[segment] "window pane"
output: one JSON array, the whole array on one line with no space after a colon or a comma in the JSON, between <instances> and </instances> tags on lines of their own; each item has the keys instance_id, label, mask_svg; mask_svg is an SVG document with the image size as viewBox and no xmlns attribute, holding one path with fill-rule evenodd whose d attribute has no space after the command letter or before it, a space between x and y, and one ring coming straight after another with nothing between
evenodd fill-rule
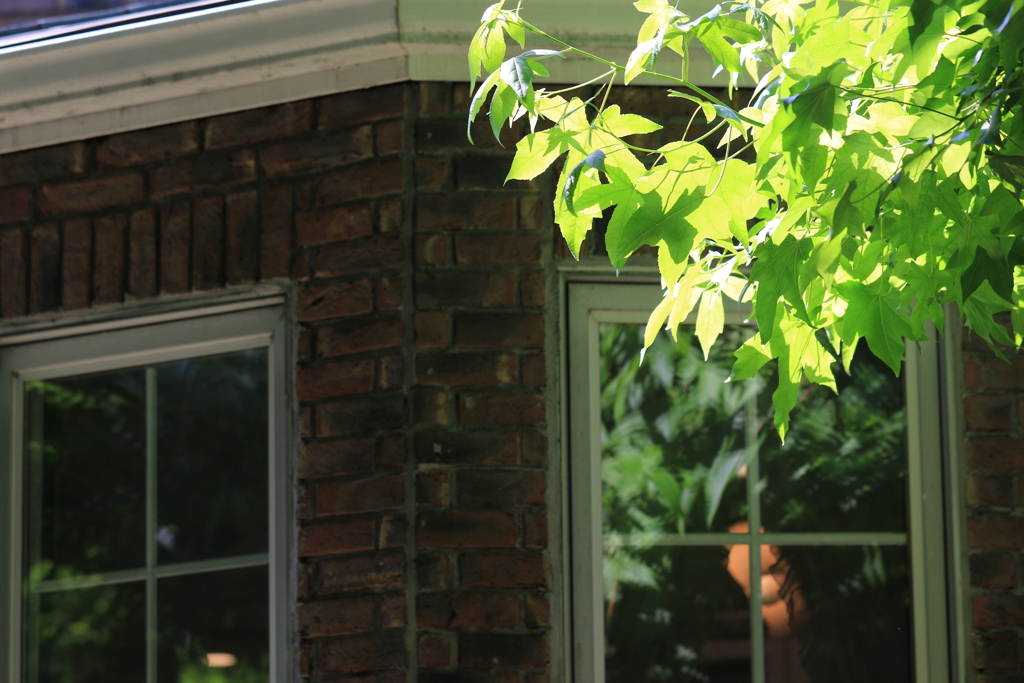
<instances>
[{"instance_id":1,"label":"window pane","mask_svg":"<svg viewBox=\"0 0 1024 683\"><path fill-rule=\"evenodd\" d=\"M763 585L765 594L766 658L767 683L908 683L913 680L910 643L910 592L906 548L893 546L813 547L786 546L772 549L773 561L766 569Z\"/></svg>"},{"instance_id":2,"label":"window pane","mask_svg":"<svg viewBox=\"0 0 1024 683\"><path fill-rule=\"evenodd\" d=\"M26 612L26 680L42 683L136 683L145 680L145 640L144 607L145 588L142 582L128 583L46 593L34 596L27 601L29 608ZM34 644L38 644L38 655L35 654ZM33 669L39 673L37 677L32 676ZM37 643L32 642L33 637L38 637Z\"/></svg>"},{"instance_id":3,"label":"window pane","mask_svg":"<svg viewBox=\"0 0 1024 683\"><path fill-rule=\"evenodd\" d=\"M145 372L135 370L31 383L26 388L26 488L25 492L26 544L26 574L39 580L131 568L145 565Z\"/></svg>"},{"instance_id":4,"label":"window pane","mask_svg":"<svg viewBox=\"0 0 1024 683\"><path fill-rule=\"evenodd\" d=\"M269 680L269 619L267 595L268 569L264 566L161 579L158 584L158 628L159 634L158 683L214 682L221 683L263 683Z\"/></svg>"},{"instance_id":5,"label":"window pane","mask_svg":"<svg viewBox=\"0 0 1024 683\"><path fill-rule=\"evenodd\" d=\"M643 327L633 324L604 324L599 327L601 359L602 470L605 530L620 533L647 531L674 533L698 531L728 531L730 525L746 518L745 464L747 457L747 415L765 382L758 377L749 382L727 383L733 351L750 335L749 328L728 327L706 363L696 338L683 328L676 343L666 334L659 335L640 364L640 352L643 347Z\"/></svg>"},{"instance_id":6,"label":"window pane","mask_svg":"<svg viewBox=\"0 0 1024 683\"><path fill-rule=\"evenodd\" d=\"M751 652L749 603L741 585L729 572L730 549L720 546L696 548L666 547L605 549L606 682L611 683L687 683L701 681L720 683L748 683L751 679Z\"/></svg>"},{"instance_id":7,"label":"window pane","mask_svg":"<svg viewBox=\"0 0 1024 683\"><path fill-rule=\"evenodd\" d=\"M839 395L822 386L804 388L784 446L773 429L765 430L761 452L761 474L766 483L761 494L762 518L766 531L859 531L906 532L906 413L902 381L861 342L848 375L837 365L834 369Z\"/></svg>"},{"instance_id":8,"label":"window pane","mask_svg":"<svg viewBox=\"0 0 1024 683\"><path fill-rule=\"evenodd\" d=\"M267 350L255 349L234 354L183 361L161 366L157 369L158 499L158 521L157 536L160 563L190 561L263 552L268 550L268 495Z\"/></svg>"},{"instance_id":9,"label":"window pane","mask_svg":"<svg viewBox=\"0 0 1024 683\"><path fill-rule=\"evenodd\" d=\"M201 7L232 4L242 0L3 0L0 4L0 36L63 26L114 23L134 15L144 18L155 11L163 10L162 14L179 10L197 9Z\"/></svg>"}]
</instances>

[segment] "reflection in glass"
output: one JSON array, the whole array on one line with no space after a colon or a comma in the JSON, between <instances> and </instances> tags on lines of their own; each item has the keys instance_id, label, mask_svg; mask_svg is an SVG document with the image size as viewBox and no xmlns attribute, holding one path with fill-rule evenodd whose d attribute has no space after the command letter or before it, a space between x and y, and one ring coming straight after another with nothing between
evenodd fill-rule
<instances>
[{"instance_id":1,"label":"reflection in glass","mask_svg":"<svg viewBox=\"0 0 1024 683\"><path fill-rule=\"evenodd\" d=\"M267 501L268 426L267 421L267 350L256 349L234 354L181 361L157 367L158 501L158 527L156 531L160 563L181 562L266 552L268 540Z\"/></svg>"},{"instance_id":2,"label":"reflection in glass","mask_svg":"<svg viewBox=\"0 0 1024 683\"><path fill-rule=\"evenodd\" d=\"M769 618L769 600L765 601L767 683L850 683L868 681L872 683L907 683L912 680L910 637L910 591L906 547L853 546L843 547L782 546L770 548L773 561L767 568L767 577L763 584L771 584L779 604L784 605L786 618Z\"/></svg>"},{"instance_id":3,"label":"reflection in glass","mask_svg":"<svg viewBox=\"0 0 1024 683\"><path fill-rule=\"evenodd\" d=\"M631 324L604 324L599 327L601 356L602 476L605 533L726 531L731 522L746 517L746 489L742 478L747 457L746 411L765 383L759 378L739 383L727 383L733 351L746 339L750 330L729 326L711 353L710 361L706 363L696 338L681 328L678 343L665 334L659 335L640 364L640 352L643 347L643 327Z\"/></svg>"},{"instance_id":4,"label":"reflection in glass","mask_svg":"<svg viewBox=\"0 0 1024 683\"><path fill-rule=\"evenodd\" d=\"M721 547L605 547L606 682L611 683L638 683L645 681L666 683L708 681L719 683L738 683L751 681L751 653L749 603L740 586L727 571L728 549Z\"/></svg>"},{"instance_id":5,"label":"reflection in glass","mask_svg":"<svg viewBox=\"0 0 1024 683\"><path fill-rule=\"evenodd\" d=\"M25 394L26 434L26 575L35 573L36 579L119 570L145 564L145 388L144 371L134 370L82 377L28 383Z\"/></svg>"},{"instance_id":6,"label":"reflection in glass","mask_svg":"<svg viewBox=\"0 0 1024 683\"><path fill-rule=\"evenodd\" d=\"M158 583L159 618L158 683L204 683L215 680L219 683L264 683L269 680L269 619L267 599L268 569L264 566L161 579Z\"/></svg>"},{"instance_id":7,"label":"reflection in glass","mask_svg":"<svg viewBox=\"0 0 1024 683\"><path fill-rule=\"evenodd\" d=\"M145 630L143 622L145 587L141 581L123 584L50 592L36 596L37 610L33 610L34 628L27 630L25 665L26 680L41 683L136 683L145 679Z\"/></svg>"}]
</instances>

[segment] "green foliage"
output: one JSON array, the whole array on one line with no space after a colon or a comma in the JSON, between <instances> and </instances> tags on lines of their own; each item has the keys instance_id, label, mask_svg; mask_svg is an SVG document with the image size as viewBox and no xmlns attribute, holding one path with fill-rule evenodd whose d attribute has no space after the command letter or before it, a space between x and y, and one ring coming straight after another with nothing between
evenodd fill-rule
<instances>
[{"instance_id":1,"label":"green foliage","mask_svg":"<svg viewBox=\"0 0 1024 683\"><path fill-rule=\"evenodd\" d=\"M947 305L955 307L977 333L991 342L1020 345L1024 340L1024 115L1024 12L1006 0L864 0L843 13L837 0L729 0L692 19L664 0L640 0L634 4L646 17L635 49L624 66L584 52L541 31L499 3L488 9L470 50L470 72L492 71L472 100L471 122L494 89L489 112L495 134L506 122L529 116L532 131L520 143L508 179L531 179L564 157L554 202L555 220L576 257L596 217L611 210L605 245L616 270L642 245L655 246L666 295L649 324L674 330L697 307L698 333L706 350L721 331L721 297L751 296L759 334L738 352L736 377L752 363L775 358L786 367L777 388L775 426L785 436L797 388L802 379L833 385L832 360L850 358L861 340L898 373L905 340L923 340L942 326ZM606 105L608 91L620 76L625 84L643 74L675 85L668 95L693 99L722 136L716 156L695 140L681 139L652 151L629 144L628 136L658 130L655 123ZM538 87L545 59L566 52L586 57L608 68L598 94L587 100ZM741 72L757 83L747 107L735 110L688 81L689 52L697 45L706 50L737 85ZM530 50L503 63L506 33L523 45L526 32L555 43L561 50ZM667 49L684 56L680 76L657 72L658 55ZM1013 339L993 317L1011 313Z\"/></svg>"}]
</instances>

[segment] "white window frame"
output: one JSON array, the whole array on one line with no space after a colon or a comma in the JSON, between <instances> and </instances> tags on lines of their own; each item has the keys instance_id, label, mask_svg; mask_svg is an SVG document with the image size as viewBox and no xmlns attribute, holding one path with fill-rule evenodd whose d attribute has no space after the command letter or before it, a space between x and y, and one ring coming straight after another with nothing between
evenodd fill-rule
<instances>
[{"instance_id":1,"label":"white window frame","mask_svg":"<svg viewBox=\"0 0 1024 683\"><path fill-rule=\"evenodd\" d=\"M268 565L270 683L286 683L295 667L291 625L295 580L294 527L289 446L291 440L289 379L291 346L283 297L279 296L157 315L134 317L0 338L0 521L0 677L13 683L22 681L21 606L22 602L24 386L26 382L151 364L257 348L267 348L269 368L268 395L268 551L264 563ZM146 683L155 683L156 671L150 658ZM155 643L151 633L146 646L152 656Z\"/></svg>"},{"instance_id":2,"label":"white window frame","mask_svg":"<svg viewBox=\"0 0 1024 683\"><path fill-rule=\"evenodd\" d=\"M913 636L912 644L915 679L918 683L947 683L965 680L966 668L963 664L964 609L962 533L962 477L955 437L955 420L943 419L943 378L956 354L942 354L936 341L907 345L904 373L908 428L908 531L906 545L910 557ZM598 324L605 322L645 324L662 295L658 284L567 283L565 323L568 332L564 360L568 426L567 466L562 489L569 538L564 545L570 554L565 580L570 587L564 638L572 644L572 661L566 664L566 679L578 683L604 682L603 576L602 564L599 372ZM759 586L752 581L751 636L754 652L763 651L763 630L760 623ZM753 683L764 683L764 660L752 664ZM760 553L750 552L751 576L760 575ZM743 324L743 317L734 309L727 313L726 324ZM728 536L759 543L758 533ZM756 486L757 474L747 481ZM700 534L709 540L713 534Z\"/></svg>"}]
</instances>

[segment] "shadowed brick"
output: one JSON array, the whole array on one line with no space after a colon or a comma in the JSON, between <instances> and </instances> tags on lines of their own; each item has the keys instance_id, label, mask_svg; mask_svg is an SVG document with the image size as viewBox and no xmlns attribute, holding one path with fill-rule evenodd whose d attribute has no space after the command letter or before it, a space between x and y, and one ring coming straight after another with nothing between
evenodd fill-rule
<instances>
[{"instance_id":1,"label":"shadowed brick","mask_svg":"<svg viewBox=\"0 0 1024 683\"><path fill-rule=\"evenodd\" d=\"M196 200L193 206L193 243L192 266L192 285L195 290L206 290L223 286L224 222L224 205L221 197L210 197Z\"/></svg>"},{"instance_id":2,"label":"shadowed brick","mask_svg":"<svg viewBox=\"0 0 1024 683\"><path fill-rule=\"evenodd\" d=\"M546 418L545 401L543 393L472 393L459 395L459 423L468 426L489 426L493 425L510 426L525 426L543 423Z\"/></svg>"},{"instance_id":3,"label":"shadowed brick","mask_svg":"<svg viewBox=\"0 0 1024 683\"><path fill-rule=\"evenodd\" d=\"M127 217L121 215L98 217L94 223L95 237L95 263L93 271L93 303L99 304L120 302L124 297Z\"/></svg>"},{"instance_id":4,"label":"shadowed brick","mask_svg":"<svg viewBox=\"0 0 1024 683\"><path fill-rule=\"evenodd\" d=\"M84 143L76 142L69 144L46 147L0 156L0 185L10 185L34 182L78 174L84 172L86 160L86 148Z\"/></svg>"},{"instance_id":5,"label":"shadowed brick","mask_svg":"<svg viewBox=\"0 0 1024 683\"><path fill-rule=\"evenodd\" d=\"M299 462L299 476L305 478L363 473L373 470L374 452L374 443L372 439L358 439L360 440L337 441L308 444L301 448Z\"/></svg>"},{"instance_id":6,"label":"shadowed brick","mask_svg":"<svg viewBox=\"0 0 1024 683\"><path fill-rule=\"evenodd\" d=\"M349 126L371 121L403 116L404 106L403 85L397 84L344 93L323 98L319 102L319 111L318 128L325 129Z\"/></svg>"},{"instance_id":7,"label":"shadowed brick","mask_svg":"<svg viewBox=\"0 0 1024 683\"><path fill-rule=\"evenodd\" d=\"M342 276L366 271L397 270L402 266L402 244L400 238L378 237L373 239L327 245L320 248L315 258L313 267L316 276L326 278Z\"/></svg>"},{"instance_id":8,"label":"shadowed brick","mask_svg":"<svg viewBox=\"0 0 1024 683\"><path fill-rule=\"evenodd\" d=\"M459 313L454 318L455 340L457 345L462 346L521 348L537 348L543 346L545 335L545 323L543 314L535 313Z\"/></svg>"},{"instance_id":9,"label":"shadowed brick","mask_svg":"<svg viewBox=\"0 0 1024 683\"><path fill-rule=\"evenodd\" d=\"M460 306L502 307L515 305L515 280L512 274L436 272L437 273L417 273L415 293L417 305L423 307Z\"/></svg>"},{"instance_id":10,"label":"shadowed brick","mask_svg":"<svg viewBox=\"0 0 1024 683\"><path fill-rule=\"evenodd\" d=\"M181 293L189 290L190 280L191 209L188 202L179 202L165 206L161 211L160 244L160 289L162 293Z\"/></svg>"},{"instance_id":11,"label":"shadowed brick","mask_svg":"<svg viewBox=\"0 0 1024 683\"><path fill-rule=\"evenodd\" d=\"M199 150L199 139L198 122L191 121L183 123L146 129L113 135L101 141L96 148L96 163L99 168L111 168L138 165L191 154Z\"/></svg>"},{"instance_id":12,"label":"shadowed brick","mask_svg":"<svg viewBox=\"0 0 1024 683\"><path fill-rule=\"evenodd\" d=\"M462 586L471 587L514 588L532 588L545 587L547 583L547 563L542 553L522 553L518 554L464 554L459 560L459 574Z\"/></svg>"},{"instance_id":13,"label":"shadowed brick","mask_svg":"<svg viewBox=\"0 0 1024 683\"><path fill-rule=\"evenodd\" d=\"M62 306L66 311L87 307L91 301L92 263L92 247L93 241L92 222L88 219L76 219L65 222L63 235L62 276Z\"/></svg>"},{"instance_id":14,"label":"shadowed brick","mask_svg":"<svg viewBox=\"0 0 1024 683\"><path fill-rule=\"evenodd\" d=\"M416 360L417 366L417 381L423 385L461 386L466 385L491 386L513 382L516 377L516 357L509 355L429 353L418 355Z\"/></svg>"},{"instance_id":15,"label":"shadowed brick","mask_svg":"<svg viewBox=\"0 0 1024 683\"><path fill-rule=\"evenodd\" d=\"M324 595L355 591L392 589L405 587L405 559L402 553L379 553L372 556L353 557L321 563L317 590L319 594Z\"/></svg>"},{"instance_id":16,"label":"shadowed brick","mask_svg":"<svg viewBox=\"0 0 1024 683\"><path fill-rule=\"evenodd\" d=\"M540 473L493 471L461 471L458 475L458 505L472 507L507 507L540 506L545 504L545 475Z\"/></svg>"},{"instance_id":17,"label":"shadowed brick","mask_svg":"<svg viewBox=\"0 0 1024 683\"><path fill-rule=\"evenodd\" d=\"M511 634L494 635L486 634L461 634L459 640L459 665L469 668L495 668L499 669L518 668L547 668L549 661L549 648L546 636Z\"/></svg>"},{"instance_id":18,"label":"shadowed brick","mask_svg":"<svg viewBox=\"0 0 1024 683\"><path fill-rule=\"evenodd\" d=\"M226 271L226 281L229 285L256 281L258 276L259 256L259 241L257 211L258 196L255 191L230 194L226 199L225 229Z\"/></svg>"},{"instance_id":19,"label":"shadowed brick","mask_svg":"<svg viewBox=\"0 0 1024 683\"><path fill-rule=\"evenodd\" d=\"M465 233L455 235L455 256L457 265L463 266L492 267L536 267L540 265L540 237L532 235L491 235L479 233Z\"/></svg>"},{"instance_id":20,"label":"shadowed brick","mask_svg":"<svg viewBox=\"0 0 1024 683\"><path fill-rule=\"evenodd\" d=\"M418 522L417 545L424 547L479 548L516 547L518 533L514 516L507 512L426 512L419 515Z\"/></svg>"},{"instance_id":21,"label":"shadowed brick","mask_svg":"<svg viewBox=\"0 0 1024 683\"><path fill-rule=\"evenodd\" d=\"M318 332L318 341L317 350L318 356L323 358L346 354L401 346L404 342L404 324L401 318L380 318L380 319L352 321L321 328Z\"/></svg>"},{"instance_id":22,"label":"shadowed brick","mask_svg":"<svg viewBox=\"0 0 1024 683\"><path fill-rule=\"evenodd\" d=\"M339 521L304 527L300 530L298 555L302 557L370 550L374 545L374 524L372 519L359 519Z\"/></svg>"},{"instance_id":23,"label":"shadowed brick","mask_svg":"<svg viewBox=\"0 0 1024 683\"><path fill-rule=\"evenodd\" d=\"M206 153L200 156L175 162L153 169L150 174L150 195L155 199L166 197L182 193L191 193L231 187L254 180L256 176L255 153L249 149L224 152L220 151Z\"/></svg>"},{"instance_id":24,"label":"shadowed brick","mask_svg":"<svg viewBox=\"0 0 1024 683\"><path fill-rule=\"evenodd\" d=\"M415 453L417 462L421 464L498 465L512 465L517 462L518 440L516 433L506 432L466 432L431 431L417 433L415 437Z\"/></svg>"},{"instance_id":25,"label":"shadowed brick","mask_svg":"<svg viewBox=\"0 0 1024 683\"><path fill-rule=\"evenodd\" d=\"M347 361L304 368L298 371L296 395L300 401L316 400L344 394L367 392L372 388L373 372L373 362L370 358L357 361Z\"/></svg>"},{"instance_id":26,"label":"shadowed brick","mask_svg":"<svg viewBox=\"0 0 1024 683\"><path fill-rule=\"evenodd\" d=\"M514 204L511 197L498 195L421 195L417 197L416 212L416 229L425 231L446 230L510 230L515 228L515 215Z\"/></svg>"},{"instance_id":27,"label":"shadowed brick","mask_svg":"<svg viewBox=\"0 0 1024 683\"><path fill-rule=\"evenodd\" d=\"M262 280L285 276L289 273L290 261L292 206L292 191L290 186L278 186L264 189L261 196L261 214L262 215L260 265L259 272Z\"/></svg>"},{"instance_id":28,"label":"shadowed brick","mask_svg":"<svg viewBox=\"0 0 1024 683\"><path fill-rule=\"evenodd\" d=\"M256 109L214 117L207 121L206 130L206 148L211 149L278 139L310 131L312 124L313 107L311 101L307 100L264 108Z\"/></svg>"},{"instance_id":29,"label":"shadowed brick","mask_svg":"<svg viewBox=\"0 0 1024 683\"><path fill-rule=\"evenodd\" d=\"M373 307L371 287L368 281L362 280L355 282L317 288L304 289L299 292L298 301L298 320L305 322L370 313Z\"/></svg>"},{"instance_id":30,"label":"shadowed brick","mask_svg":"<svg viewBox=\"0 0 1024 683\"><path fill-rule=\"evenodd\" d=\"M303 637L318 637L343 635L371 631L375 629L376 613L376 600L369 596L359 598L300 605L298 610L300 634Z\"/></svg>"},{"instance_id":31,"label":"shadowed brick","mask_svg":"<svg viewBox=\"0 0 1024 683\"><path fill-rule=\"evenodd\" d=\"M368 158L373 155L372 142L372 129L368 125L360 128L269 146L260 152L260 162L267 176L273 178L322 171Z\"/></svg>"},{"instance_id":32,"label":"shadowed brick","mask_svg":"<svg viewBox=\"0 0 1024 683\"><path fill-rule=\"evenodd\" d=\"M28 188L0 190L0 224L28 221L32 218L32 191Z\"/></svg>"},{"instance_id":33,"label":"shadowed brick","mask_svg":"<svg viewBox=\"0 0 1024 683\"><path fill-rule=\"evenodd\" d=\"M58 184L45 185L40 192L39 207L44 214L60 214L95 211L141 202L145 199L145 185L142 175L138 173L132 173Z\"/></svg>"},{"instance_id":34,"label":"shadowed brick","mask_svg":"<svg viewBox=\"0 0 1024 683\"><path fill-rule=\"evenodd\" d=\"M156 209L145 209L133 213L130 219L129 234L128 293L135 298L148 298L156 295L158 291L157 274L157 245L156 241L157 223Z\"/></svg>"},{"instance_id":35,"label":"shadowed brick","mask_svg":"<svg viewBox=\"0 0 1024 683\"><path fill-rule=\"evenodd\" d=\"M347 240L371 235L373 230L371 207L368 203L358 203L296 215L296 237L298 245L305 246Z\"/></svg>"},{"instance_id":36,"label":"shadowed brick","mask_svg":"<svg viewBox=\"0 0 1024 683\"><path fill-rule=\"evenodd\" d=\"M327 674L364 672L403 667L406 663L406 654L404 636L402 630L320 643L320 673Z\"/></svg>"},{"instance_id":37,"label":"shadowed brick","mask_svg":"<svg viewBox=\"0 0 1024 683\"><path fill-rule=\"evenodd\" d=\"M971 585L976 587L994 589L1010 589L1015 587L1017 583L1017 577L1016 562L1012 553L1008 552L982 552L980 553L971 553L969 558L970 564L970 577Z\"/></svg>"},{"instance_id":38,"label":"shadowed brick","mask_svg":"<svg viewBox=\"0 0 1024 683\"><path fill-rule=\"evenodd\" d=\"M327 437L379 430L398 429L406 424L406 408L404 396L382 396L350 399L317 405L315 409L317 429L317 436Z\"/></svg>"},{"instance_id":39,"label":"shadowed brick","mask_svg":"<svg viewBox=\"0 0 1024 683\"><path fill-rule=\"evenodd\" d=\"M354 199L368 198L388 194L394 194L403 191L402 166L400 161L389 161L349 167L327 173L320 180L316 189L314 201L318 205L338 203Z\"/></svg>"},{"instance_id":40,"label":"shadowed brick","mask_svg":"<svg viewBox=\"0 0 1024 683\"><path fill-rule=\"evenodd\" d=\"M1015 517L1004 515L970 515L967 520L968 536L970 547L981 550L996 549L1024 549L1024 517Z\"/></svg>"},{"instance_id":41,"label":"shadowed brick","mask_svg":"<svg viewBox=\"0 0 1024 683\"><path fill-rule=\"evenodd\" d=\"M385 510L400 508L404 503L404 477L397 474L379 477L341 482L333 482L318 484L316 488L317 498L317 514L321 516Z\"/></svg>"},{"instance_id":42,"label":"shadowed brick","mask_svg":"<svg viewBox=\"0 0 1024 683\"><path fill-rule=\"evenodd\" d=\"M30 312L35 313L51 311L57 308L60 291L60 238L59 227L55 222L35 227L31 234L31 271L30 294Z\"/></svg>"}]
</instances>

